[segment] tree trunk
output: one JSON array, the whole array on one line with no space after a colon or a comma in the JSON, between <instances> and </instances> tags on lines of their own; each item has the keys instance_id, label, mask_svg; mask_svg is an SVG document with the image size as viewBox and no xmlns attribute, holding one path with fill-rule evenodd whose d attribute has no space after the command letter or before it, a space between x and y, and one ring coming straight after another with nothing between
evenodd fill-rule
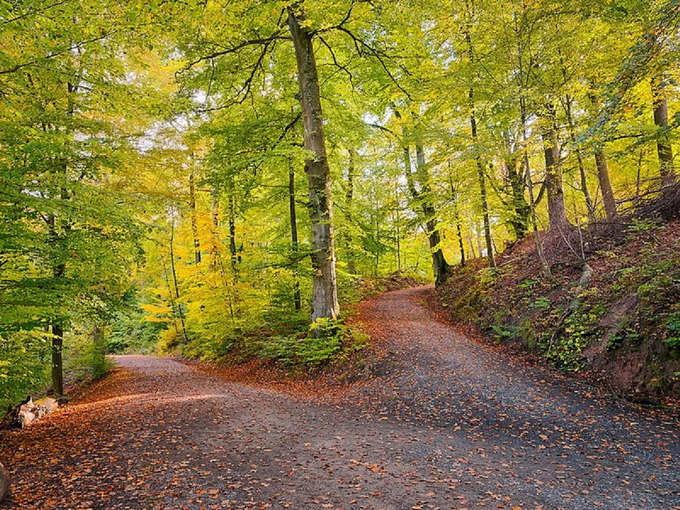
<instances>
[{"instance_id":1,"label":"tree trunk","mask_svg":"<svg viewBox=\"0 0 680 510\"><path fill-rule=\"evenodd\" d=\"M62 360L63 342L63 327L60 318L55 318L51 320L52 331L51 346L51 372L52 386L55 397L59 398L63 396L63 364ZM50 214L47 220L49 241L55 248L59 242L59 238L56 228L56 215ZM63 277L65 273L65 265L57 260L53 263L52 270L53 278L57 281Z\"/></svg>"},{"instance_id":2,"label":"tree trunk","mask_svg":"<svg viewBox=\"0 0 680 510\"><path fill-rule=\"evenodd\" d=\"M180 332L177 322L178 314L173 290L169 280L167 268L164 260L162 258L163 269L165 282L168 289L168 295L171 307L173 322L174 327L176 335L179 336Z\"/></svg>"},{"instance_id":3,"label":"tree trunk","mask_svg":"<svg viewBox=\"0 0 680 510\"><path fill-rule=\"evenodd\" d=\"M289 198L290 228L291 226L291 239L292 255L294 260L293 264L294 278L294 293L293 291L294 306L296 311L301 311L301 302L300 287L298 277L298 247L299 247L296 216L295 191L295 177L292 165L289 166L289 180L288 184Z\"/></svg>"},{"instance_id":4,"label":"tree trunk","mask_svg":"<svg viewBox=\"0 0 680 510\"><path fill-rule=\"evenodd\" d=\"M220 254L218 241L219 237L219 213L217 192L214 187L211 190L211 218L212 222L211 233L211 269L216 270L219 262Z\"/></svg>"},{"instance_id":5,"label":"tree trunk","mask_svg":"<svg viewBox=\"0 0 680 510\"><path fill-rule=\"evenodd\" d=\"M526 234L528 229L530 212L530 208L525 198L525 193L526 181L524 177L524 163L518 165L518 158L516 154L513 154L506 158L505 162L510 189L511 197L512 217L509 222L514 234L516 240L521 240Z\"/></svg>"},{"instance_id":6,"label":"tree trunk","mask_svg":"<svg viewBox=\"0 0 680 510\"><path fill-rule=\"evenodd\" d=\"M61 324L55 322L52 326L52 385L54 394L57 398L62 397L64 393L63 380L63 362L62 358L63 346L63 340L64 332Z\"/></svg>"},{"instance_id":7,"label":"tree trunk","mask_svg":"<svg viewBox=\"0 0 680 510\"><path fill-rule=\"evenodd\" d=\"M560 151L557 139L557 134L555 124L554 108L550 105L547 105L548 114L545 119L545 123L542 134L543 146L544 146L546 190L548 199L548 211L550 227L550 232L564 232L568 226L568 221L566 215L566 211L562 178L562 171L560 161Z\"/></svg>"},{"instance_id":8,"label":"tree trunk","mask_svg":"<svg viewBox=\"0 0 680 510\"><path fill-rule=\"evenodd\" d=\"M594 153L597 171L598 179L602 195L606 218L609 221L614 221L617 216L617 212L616 203L611 184L610 179L607 158L602 148L598 147Z\"/></svg>"},{"instance_id":9,"label":"tree trunk","mask_svg":"<svg viewBox=\"0 0 680 510\"><path fill-rule=\"evenodd\" d=\"M456 222L457 235L459 244L460 256L461 257L460 264L464 268L466 261L465 256L464 243L460 221L459 218Z\"/></svg>"},{"instance_id":10,"label":"tree trunk","mask_svg":"<svg viewBox=\"0 0 680 510\"><path fill-rule=\"evenodd\" d=\"M413 199L420 203L426 224L427 235L432 259L433 272L435 279L435 285L439 286L446 281L452 269L447 262L441 248L441 239L437 224L436 211L432 203L432 197L429 172L426 166L423 148L421 144L416 144L416 163L419 191L413 177L411 159L406 129L402 131L403 143L403 158L407 185ZM395 117L401 118L399 112L395 110Z\"/></svg>"},{"instance_id":11,"label":"tree trunk","mask_svg":"<svg viewBox=\"0 0 680 510\"><path fill-rule=\"evenodd\" d=\"M611 183L606 155L602 146L598 145L594 151L594 155L597 171L598 180L603 200L606 218L609 221L614 221L617 215L616 203ZM595 110L599 110L599 102L598 97L594 94L590 94L589 98Z\"/></svg>"},{"instance_id":12,"label":"tree trunk","mask_svg":"<svg viewBox=\"0 0 680 510\"><path fill-rule=\"evenodd\" d=\"M400 208L400 199L399 194L398 183L397 183L394 191L395 193L395 206L393 212L392 219L395 229L395 245L397 260L397 272L401 273L402 268L401 253L401 232L400 225L401 221Z\"/></svg>"},{"instance_id":13,"label":"tree trunk","mask_svg":"<svg viewBox=\"0 0 680 510\"><path fill-rule=\"evenodd\" d=\"M526 100L526 89L525 76L523 62L523 47L519 36L517 39L517 76L520 95L519 99L520 111L520 117L522 136L522 147L526 179L527 190L529 199L529 208L532 226L535 248L545 276L550 277L550 267L548 264L543 251L538 229L536 210L535 210L538 200L534 201L533 184L527 143L528 144L527 128L528 116ZM519 30L518 28L517 13L516 10L513 14L514 28L517 35Z\"/></svg>"},{"instance_id":14,"label":"tree trunk","mask_svg":"<svg viewBox=\"0 0 680 510\"><path fill-rule=\"evenodd\" d=\"M229 195L228 221L229 237L229 244L230 258L232 273L232 278L235 283L238 279L238 257L236 243L235 209L235 201L232 190Z\"/></svg>"},{"instance_id":15,"label":"tree trunk","mask_svg":"<svg viewBox=\"0 0 680 510\"><path fill-rule=\"evenodd\" d=\"M57 318L52 321L52 333L51 350L52 358L51 375L54 394L58 398L64 396L63 375L63 350L64 328L63 319ZM48 232L49 242L55 247L60 244L60 237L57 231L57 216L53 213L48 216ZM73 97L78 88L69 81L67 85L67 114L69 118L73 117L75 109ZM65 263L57 259L52 265L53 278L57 281L65 277L66 270ZM64 160L58 167L66 181L68 177L68 159ZM62 217L63 237L67 236L71 228L69 220ZM66 202L69 198L69 194L63 186L60 193L60 199ZM67 126L68 137L72 137L73 133L72 128ZM61 258L61 252L57 257Z\"/></svg>"},{"instance_id":16,"label":"tree trunk","mask_svg":"<svg viewBox=\"0 0 680 510\"><path fill-rule=\"evenodd\" d=\"M524 162L529 200L529 204L535 248L545 276L551 277L550 267L544 254L540 238L536 213L536 206L539 201L534 199L533 184L529 156L526 146L527 142L526 121L526 109L523 98L520 99L521 111L522 137L524 146ZM541 193L538 194L540 198Z\"/></svg>"},{"instance_id":17,"label":"tree trunk","mask_svg":"<svg viewBox=\"0 0 680 510\"><path fill-rule=\"evenodd\" d=\"M7 472L2 464L0 462L0 504L7 495L9 491L9 478Z\"/></svg>"},{"instance_id":18,"label":"tree trunk","mask_svg":"<svg viewBox=\"0 0 680 510\"><path fill-rule=\"evenodd\" d=\"M186 343L190 342L189 341L184 318L184 315L181 304L179 301L180 297L177 275L175 266L174 251L174 218L172 218L170 242L169 245L169 251L171 266L171 275L172 273L174 287L176 304L178 315L181 324L183 336Z\"/></svg>"},{"instance_id":19,"label":"tree trunk","mask_svg":"<svg viewBox=\"0 0 680 510\"><path fill-rule=\"evenodd\" d=\"M580 179L581 188L588 212L588 216L591 223L596 221L595 207L590 194L587 183L587 178L581 152L577 144L575 132L575 127L572 112L572 98L567 94L565 101L565 109L567 116L568 130L571 143L574 148L578 166Z\"/></svg>"},{"instance_id":20,"label":"tree trunk","mask_svg":"<svg viewBox=\"0 0 680 510\"><path fill-rule=\"evenodd\" d=\"M355 259L355 255L352 248L353 240L351 231L353 218L352 208L354 185L354 155L355 153L353 149L349 149L349 159L346 194L346 216L348 224L348 227L346 235L347 247L347 264L348 272L352 274L356 274Z\"/></svg>"},{"instance_id":21,"label":"tree trunk","mask_svg":"<svg viewBox=\"0 0 680 510\"><path fill-rule=\"evenodd\" d=\"M299 3L288 8L288 24L290 33L294 43L304 127L304 148L314 155L305 160L305 169L309 182L309 209L312 235L311 246L312 251L311 256L314 273L313 279L312 320L323 318L336 319L339 314L335 260L331 182L325 144L322 109L320 99L319 83L313 46L313 34L305 26L305 15Z\"/></svg>"},{"instance_id":22,"label":"tree trunk","mask_svg":"<svg viewBox=\"0 0 680 510\"><path fill-rule=\"evenodd\" d=\"M420 186L419 197L425 219L435 278L435 285L438 286L444 283L451 273L451 268L445 258L441 245L441 237L438 224L436 210L432 202L432 193L430 183L430 176L426 165L423 147L417 143L416 148L416 158L418 181Z\"/></svg>"},{"instance_id":23,"label":"tree trunk","mask_svg":"<svg viewBox=\"0 0 680 510\"><path fill-rule=\"evenodd\" d=\"M197 213L196 207L195 190L194 176L193 169L189 176L190 198L191 222L195 259L195 263L200 265L201 259L200 241L198 236Z\"/></svg>"},{"instance_id":24,"label":"tree trunk","mask_svg":"<svg viewBox=\"0 0 680 510\"><path fill-rule=\"evenodd\" d=\"M468 238L468 243L470 252L472 256L471 258L474 259L481 255L481 252L479 255L475 252L473 240L471 235ZM470 234L472 234L471 230Z\"/></svg>"},{"instance_id":25,"label":"tree trunk","mask_svg":"<svg viewBox=\"0 0 680 510\"><path fill-rule=\"evenodd\" d=\"M654 121L657 128L657 149L661 182L662 186L665 188L674 183L675 177L675 171L673 161L673 157L672 146L668 130L668 109L665 89L667 85L665 79L658 75L651 80L651 85L653 100L653 111Z\"/></svg>"},{"instance_id":26,"label":"tree trunk","mask_svg":"<svg viewBox=\"0 0 680 510\"><path fill-rule=\"evenodd\" d=\"M482 245L482 236L480 235L480 231L483 230L483 225L482 223L482 228L480 229L479 225L475 223L475 238L478 252L480 257L485 254L484 253L484 249Z\"/></svg>"},{"instance_id":27,"label":"tree trunk","mask_svg":"<svg viewBox=\"0 0 680 510\"><path fill-rule=\"evenodd\" d=\"M374 211L373 217L373 221L375 236L376 245L375 256L375 262L373 274L376 278L378 276L380 257L380 250L376 247L380 246L380 227L379 223L378 212ZM374 199L373 201L374 205L376 202Z\"/></svg>"},{"instance_id":28,"label":"tree trunk","mask_svg":"<svg viewBox=\"0 0 680 510\"><path fill-rule=\"evenodd\" d=\"M401 244L400 223L399 225L400 219L398 214L395 219L395 246L397 258L397 273L401 273L402 268L401 255L401 247L400 242Z\"/></svg>"},{"instance_id":29,"label":"tree trunk","mask_svg":"<svg viewBox=\"0 0 680 510\"><path fill-rule=\"evenodd\" d=\"M461 223L458 205L457 193L453 185L453 180L450 174L449 176L449 180L451 196L454 208L454 218L456 226L457 236L459 245L460 255L460 264L463 268L465 265L465 254L464 243L461 226Z\"/></svg>"},{"instance_id":30,"label":"tree trunk","mask_svg":"<svg viewBox=\"0 0 680 510\"><path fill-rule=\"evenodd\" d=\"M470 123L476 163L480 193L480 199L483 217L484 231L487 253L487 258L489 267L494 268L496 267L493 248L493 242L491 234L488 203L486 186L484 168L479 148L474 97L474 87L470 86L468 95L470 112ZM472 13L468 4L468 25L465 31L465 38L467 46L468 56L471 66L474 66L474 55L471 37L469 27L471 20Z\"/></svg>"}]
</instances>

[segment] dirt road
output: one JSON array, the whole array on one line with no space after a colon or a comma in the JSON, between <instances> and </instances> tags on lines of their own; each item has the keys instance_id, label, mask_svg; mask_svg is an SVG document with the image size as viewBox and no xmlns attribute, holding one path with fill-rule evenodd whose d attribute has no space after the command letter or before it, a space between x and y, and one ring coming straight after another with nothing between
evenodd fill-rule
<instances>
[{"instance_id":1,"label":"dirt road","mask_svg":"<svg viewBox=\"0 0 680 510\"><path fill-rule=\"evenodd\" d=\"M627 404L597 399L586 387L466 338L450 326L437 321L419 302L427 287L387 293L362 303L358 316L387 356L367 368L369 381L353 385L341 398L318 399L229 382L171 360L140 356L117 356L118 370L72 404L26 430L7 433L0 448L0 459L9 469L13 482L11 499L0 508L374 508L415 509L438 508L680 508L680 427L676 421L642 412Z\"/></svg>"}]
</instances>

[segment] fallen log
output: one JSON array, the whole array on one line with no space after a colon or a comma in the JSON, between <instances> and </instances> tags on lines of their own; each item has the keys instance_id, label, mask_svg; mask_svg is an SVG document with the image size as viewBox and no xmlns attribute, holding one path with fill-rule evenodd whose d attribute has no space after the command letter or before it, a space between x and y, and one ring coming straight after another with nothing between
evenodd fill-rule
<instances>
[{"instance_id":1,"label":"fallen log","mask_svg":"<svg viewBox=\"0 0 680 510\"><path fill-rule=\"evenodd\" d=\"M59 406L58 400L48 397L42 398L34 402L30 396L27 399L9 411L0 426L0 427L19 428L24 428L30 425L34 422L57 410Z\"/></svg>"}]
</instances>

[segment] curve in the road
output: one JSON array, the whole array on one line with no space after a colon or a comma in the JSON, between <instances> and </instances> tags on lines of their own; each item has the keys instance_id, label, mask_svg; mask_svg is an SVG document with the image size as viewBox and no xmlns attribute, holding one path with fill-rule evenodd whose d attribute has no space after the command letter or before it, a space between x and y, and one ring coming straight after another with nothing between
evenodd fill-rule
<instances>
[{"instance_id":1,"label":"curve in the road","mask_svg":"<svg viewBox=\"0 0 680 510\"><path fill-rule=\"evenodd\" d=\"M342 399L315 401L265 389L228 382L167 359L139 356L117 357L121 369L92 388L84 397L26 430L7 433L0 448L0 459L9 469L13 481L12 494L5 507L26 508L457 508L482 505L495 508L680 508L680 430L675 421L643 413L630 405L593 398L588 388L474 342L436 319L419 301L430 290L421 288L392 292L368 300L360 306L359 318L385 355L369 367L370 381L354 385Z\"/></svg>"}]
</instances>

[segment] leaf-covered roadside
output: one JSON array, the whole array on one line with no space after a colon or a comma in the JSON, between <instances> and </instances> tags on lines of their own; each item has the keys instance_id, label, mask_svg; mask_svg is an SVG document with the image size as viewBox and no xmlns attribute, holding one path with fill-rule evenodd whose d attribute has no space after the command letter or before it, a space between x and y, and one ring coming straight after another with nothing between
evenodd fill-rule
<instances>
[{"instance_id":1,"label":"leaf-covered roadside","mask_svg":"<svg viewBox=\"0 0 680 510\"><path fill-rule=\"evenodd\" d=\"M108 509L141 508L331 508L397 508L429 510L478 506L489 508L673 508L680 496L677 485L680 448L678 420L620 402L607 401L586 385L544 367L533 366L499 348L472 341L450 326L437 320L420 302L431 290L428 286L373 296L360 304L356 318L370 334L380 354L365 367L367 378L332 392L316 378L306 384L242 378L220 368L197 370L172 360L147 356L122 356L116 360L121 368L63 409L26 430L5 434L0 445L0 461L9 467L13 482L11 500L1 508L78 508L103 505Z\"/></svg>"},{"instance_id":2,"label":"leaf-covered roadside","mask_svg":"<svg viewBox=\"0 0 680 510\"><path fill-rule=\"evenodd\" d=\"M510 246L499 258L499 267L495 277L477 261L459 270L447 284L439 290L436 306L443 307L453 320L475 326L497 342L520 345L544 357L564 370L583 373L607 387L634 399L659 401L680 396L680 243L680 221L666 223L644 219L631 221L618 236L613 236L590 256L588 261L593 277L586 288L577 286L582 267L572 254L564 253L553 267L552 280L542 276L531 245L527 240ZM573 311L564 313L575 302Z\"/></svg>"},{"instance_id":3,"label":"leaf-covered roadside","mask_svg":"<svg viewBox=\"0 0 680 510\"><path fill-rule=\"evenodd\" d=\"M267 363L271 362L274 369L282 369L287 372L296 372L300 375L309 370L314 371L330 364L332 371L348 372L352 370L346 365L360 363L361 353L369 344L369 336L362 331L360 322L355 320L357 304L365 297L422 283L422 278L396 273L387 276L357 278L342 287L340 301L345 311L343 320L318 319L309 325L302 313L298 321L294 321L287 315L284 321L273 318L267 325L238 330L239 335L216 344L200 338L186 345L180 343L162 347L161 353L213 364L247 365L251 371L256 366L261 370L268 370Z\"/></svg>"}]
</instances>

